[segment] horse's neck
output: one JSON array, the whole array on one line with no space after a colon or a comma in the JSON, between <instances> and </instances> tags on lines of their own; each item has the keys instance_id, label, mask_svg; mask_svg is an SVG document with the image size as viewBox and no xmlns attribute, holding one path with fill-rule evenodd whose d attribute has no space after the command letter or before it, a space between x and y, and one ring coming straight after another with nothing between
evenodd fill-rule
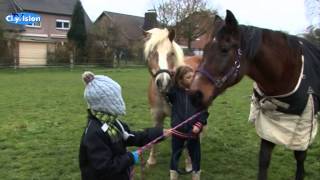
<instances>
[{"instance_id":1,"label":"horse's neck","mask_svg":"<svg viewBox=\"0 0 320 180\"><path fill-rule=\"evenodd\" d=\"M262 45L262 47L257 53L254 59L251 60L248 64L248 68L247 75L255 81L260 89L267 95L272 96L280 95L288 93L292 91L295 87L299 79L301 68L301 57L296 53L290 52L288 47L284 45L280 47L276 45ZM284 51L280 51L281 48ZM277 43L281 44L280 42Z\"/></svg>"}]
</instances>

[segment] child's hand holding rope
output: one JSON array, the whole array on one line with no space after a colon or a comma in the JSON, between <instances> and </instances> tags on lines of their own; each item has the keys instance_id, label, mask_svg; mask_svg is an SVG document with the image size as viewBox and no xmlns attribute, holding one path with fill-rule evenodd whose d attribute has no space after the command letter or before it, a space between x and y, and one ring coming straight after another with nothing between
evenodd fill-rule
<instances>
[{"instance_id":1,"label":"child's hand holding rope","mask_svg":"<svg viewBox=\"0 0 320 180\"><path fill-rule=\"evenodd\" d=\"M172 129L164 129L163 131L163 135L164 137L168 137L171 136L172 132Z\"/></svg>"}]
</instances>

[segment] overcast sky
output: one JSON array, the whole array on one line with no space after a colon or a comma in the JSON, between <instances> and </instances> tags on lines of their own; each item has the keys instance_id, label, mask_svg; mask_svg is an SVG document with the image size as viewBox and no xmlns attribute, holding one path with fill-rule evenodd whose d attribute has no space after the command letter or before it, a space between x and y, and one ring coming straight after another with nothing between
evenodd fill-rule
<instances>
[{"instance_id":1,"label":"overcast sky","mask_svg":"<svg viewBox=\"0 0 320 180\"><path fill-rule=\"evenodd\" d=\"M228 9L234 13L240 24L253 25L260 27L284 31L295 34L305 31L303 30L309 25L306 18L304 0L208 0L211 8L218 9L219 15L225 16L225 10ZM81 0L83 5L89 16L93 21L104 11L109 11L132 15L143 16L148 9L151 9L157 0Z\"/></svg>"}]
</instances>

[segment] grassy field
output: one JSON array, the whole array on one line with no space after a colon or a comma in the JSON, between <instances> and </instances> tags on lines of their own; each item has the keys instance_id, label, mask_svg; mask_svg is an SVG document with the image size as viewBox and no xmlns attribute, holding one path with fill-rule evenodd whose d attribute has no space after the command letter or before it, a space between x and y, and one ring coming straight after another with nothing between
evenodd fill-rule
<instances>
[{"instance_id":1,"label":"grassy field","mask_svg":"<svg viewBox=\"0 0 320 180\"><path fill-rule=\"evenodd\" d=\"M33 69L16 71L10 70L0 70L0 180L28 179L32 180L45 179L56 179L63 180L72 179L77 180L81 178L78 166L78 153L80 137L86 122L86 105L83 99L83 84L79 78L84 69L76 69L72 71L65 69ZM253 127L246 122L249 110L249 97L251 93L251 81L245 79L240 84L228 91L222 96L216 100L210 111L209 125L202 142L202 180L254 180L257 172L257 160L260 142ZM115 69L111 70L101 69L89 69L98 74L106 74L118 81L123 86L123 92L127 107L127 115L124 120L134 129L141 129L152 125L147 100L147 85L149 81L149 76L146 69ZM277 145L274 152L269 173L270 180L294 180L295 162L292 152ZM158 164L154 167L146 169L145 180L160 180L169 179L168 171L170 156L170 138L159 145L158 152ZM307 175L306 180L320 180L320 140L319 135L308 153L306 164ZM138 166L135 172L138 180L140 170ZM191 179L190 174L180 179ZM165 126L168 127L168 119Z\"/></svg>"}]
</instances>

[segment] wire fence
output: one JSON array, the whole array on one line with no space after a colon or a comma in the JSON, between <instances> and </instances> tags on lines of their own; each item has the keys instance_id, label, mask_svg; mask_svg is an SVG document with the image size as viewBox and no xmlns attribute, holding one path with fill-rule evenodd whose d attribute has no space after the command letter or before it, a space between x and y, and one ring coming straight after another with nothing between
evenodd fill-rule
<instances>
[{"instance_id":1,"label":"wire fence","mask_svg":"<svg viewBox=\"0 0 320 180\"><path fill-rule=\"evenodd\" d=\"M55 67L73 68L80 67L95 67L116 68L120 68L133 67L131 68L140 67L146 67L146 62L142 59L132 59L134 58L120 59L118 60L113 58L97 57L94 58L90 57L84 57L77 59L70 59L70 57L55 58L55 59L50 58L28 57L21 57L17 58L13 57L0 57L0 69L5 69L12 68L16 69L25 68L35 68L48 67L46 68Z\"/></svg>"}]
</instances>

